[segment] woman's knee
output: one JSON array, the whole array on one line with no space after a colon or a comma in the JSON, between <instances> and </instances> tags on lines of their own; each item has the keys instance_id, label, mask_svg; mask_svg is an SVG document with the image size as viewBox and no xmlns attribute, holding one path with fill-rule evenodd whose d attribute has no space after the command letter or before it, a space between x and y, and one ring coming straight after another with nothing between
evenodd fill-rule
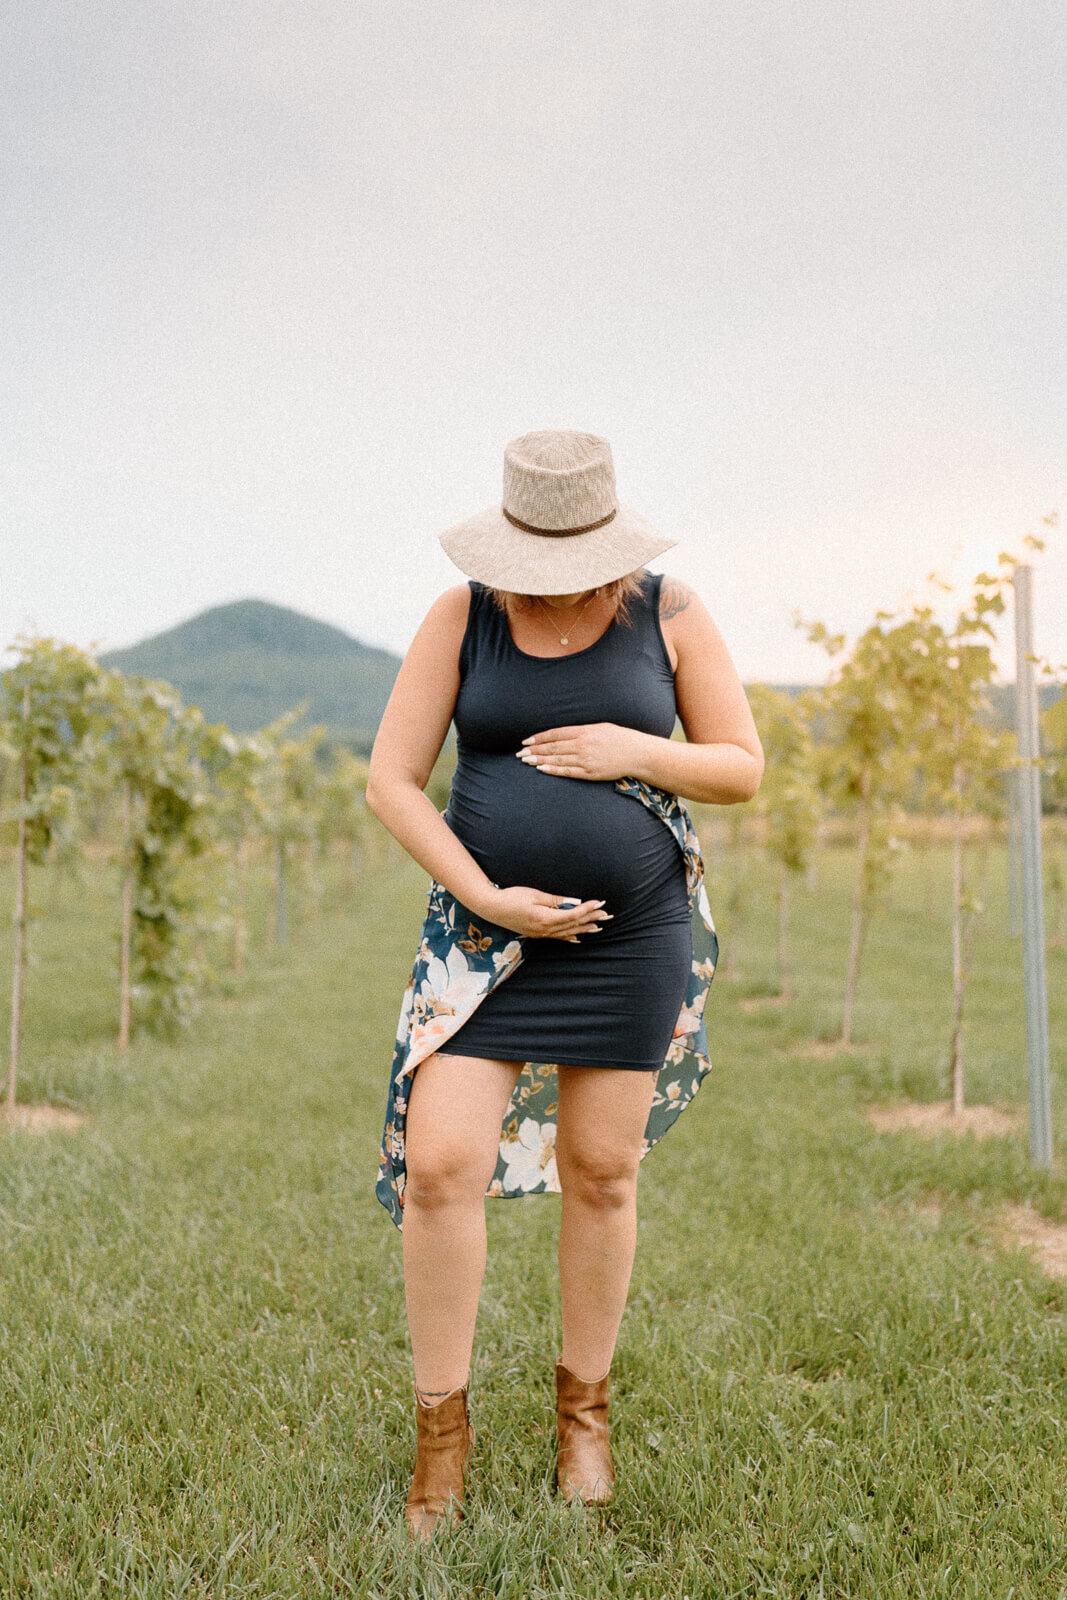
<instances>
[{"instance_id":1,"label":"woman's knee","mask_svg":"<svg viewBox=\"0 0 1067 1600\"><path fill-rule=\"evenodd\" d=\"M587 1148L573 1151L557 1150L557 1166L563 1196L571 1196L596 1209L615 1210L631 1204L635 1197L640 1154L636 1151Z\"/></svg>"},{"instance_id":2,"label":"woman's knee","mask_svg":"<svg viewBox=\"0 0 1067 1600\"><path fill-rule=\"evenodd\" d=\"M405 1207L412 1203L423 1209L437 1209L456 1205L480 1203L484 1198L493 1166L483 1152L439 1146L413 1149L409 1141L405 1159L407 1178L405 1193Z\"/></svg>"}]
</instances>

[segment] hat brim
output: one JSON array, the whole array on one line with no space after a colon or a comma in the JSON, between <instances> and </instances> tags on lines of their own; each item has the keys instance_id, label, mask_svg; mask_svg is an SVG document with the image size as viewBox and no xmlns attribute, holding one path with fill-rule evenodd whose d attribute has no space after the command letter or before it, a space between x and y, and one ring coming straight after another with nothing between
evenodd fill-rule
<instances>
[{"instance_id":1,"label":"hat brim","mask_svg":"<svg viewBox=\"0 0 1067 1600\"><path fill-rule=\"evenodd\" d=\"M638 512L620 504L611 522L587 533L558 537L528 533L512 525L498 504L440 534L440 543L455 565L469 577L489 587L516 593L549 595L578 593L629 575L679 542L661 535Z\"/></svg>"}]
</instances>

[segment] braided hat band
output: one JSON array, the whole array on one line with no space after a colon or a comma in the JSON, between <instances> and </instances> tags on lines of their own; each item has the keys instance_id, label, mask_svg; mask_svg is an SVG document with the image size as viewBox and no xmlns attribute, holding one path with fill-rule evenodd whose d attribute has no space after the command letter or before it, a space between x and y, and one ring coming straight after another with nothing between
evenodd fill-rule
<instances>
[{"instance_id":1,"label":"braided hat band","mask_svg":"<svg viewBox=\"0 0 1067 1600\"><path fill-rule=\"evenodd\" d=\"M540 528L521 521L510 513L506 507L502 507L503 514L512 525L526 532L548 537L570 537L592 531L605 525L613 520L617 513L615 508L599 520L579 527L563 529Z\"/></svg>"}]
</instances>

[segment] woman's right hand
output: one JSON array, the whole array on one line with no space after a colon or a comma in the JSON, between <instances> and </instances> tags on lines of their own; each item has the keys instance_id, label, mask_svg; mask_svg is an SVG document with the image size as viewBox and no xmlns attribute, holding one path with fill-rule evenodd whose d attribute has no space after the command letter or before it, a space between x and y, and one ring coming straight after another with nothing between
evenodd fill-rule
<instances>
[{"instance_id":1,"label":"woman's right hand","mask_svg":"<svg viewBox=\"0 0 1067 1600\"><path fill-rule=\"evenodd\" d=\"M523 885L496 890L481 910L488 919L525 937L560 939L576 943L579 935L596 932L603 921L610 920L611 915L603 910L604 901L588 900L572 904L573 897L551 895Z\"/></svg>"}]
</instances>

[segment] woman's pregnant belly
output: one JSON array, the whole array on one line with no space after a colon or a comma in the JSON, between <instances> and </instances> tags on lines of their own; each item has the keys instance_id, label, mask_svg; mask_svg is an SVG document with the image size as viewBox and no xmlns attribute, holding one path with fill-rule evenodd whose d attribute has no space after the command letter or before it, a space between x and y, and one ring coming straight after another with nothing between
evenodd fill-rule
<instances>
[{"instance_id":1,"label":"woman's pregnant belly","mask_svg":"<svg viewBox=\"0 0 1067 1600\"><path fill-rule=\"evenodd\" d=\"M527 885L551 894L604 900L614 919L602 931L617 936L638 927L689 919L684 864L679 846L667 827L638 800L620 793L612 783L551 777L518 760L515 755L472 751L461 746L445 819L491 879L501 887Z\"/></svg>"}]
</instances>

